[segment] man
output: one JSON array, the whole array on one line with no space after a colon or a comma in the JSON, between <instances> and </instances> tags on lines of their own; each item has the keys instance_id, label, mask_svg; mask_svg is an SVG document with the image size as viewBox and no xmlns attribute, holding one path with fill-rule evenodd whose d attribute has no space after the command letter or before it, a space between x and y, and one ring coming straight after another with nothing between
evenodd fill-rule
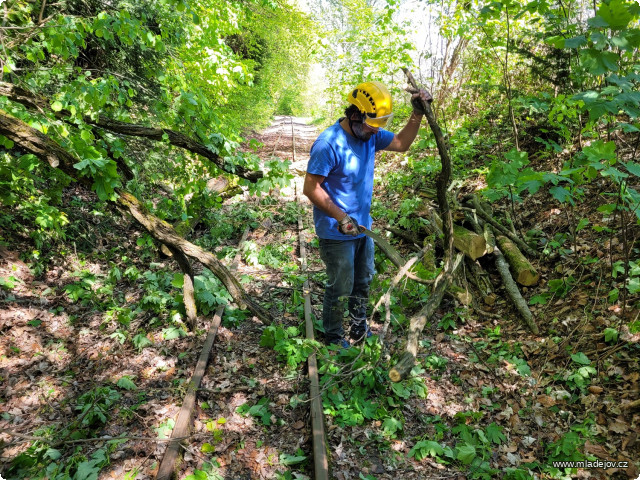
<instances>
[{"instance_id":1,"label":"man","mask_svg":"<svg viewBox=\"0 0 640 480\"><path fill-rule=\"evenodd\" d=\"M413 95L411 101L414 110L404 128L397 135L384 129L393 115L391 95L381 82L365 82L357 86L348 96L349 105L345 111L345 116L320 134L312 146L303 191L314 206L314 222L319 241L321 257L325 264L328 277L323 304L323 322L326 343L349 347L350 343L345 339L342 321L347 307L350 315L350 338L357 343L372 335L365 319L370 285L374 272L374 247L372 239L360 233L360 225L371 229L370 207L372 199L375 153L380 150L406 152L415 139L424 113L421 102L431 102L432 96L424 90Z\"/></svg>"}]
</instances>

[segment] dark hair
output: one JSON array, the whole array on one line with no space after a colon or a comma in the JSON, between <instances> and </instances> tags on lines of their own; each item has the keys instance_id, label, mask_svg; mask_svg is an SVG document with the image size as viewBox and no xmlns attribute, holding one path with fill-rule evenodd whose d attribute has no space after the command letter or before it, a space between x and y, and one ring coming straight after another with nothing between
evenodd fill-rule
<instances>
[{"instance_id":1,"label":"dark hair","mask_svg":"<svg viewBox=\"0 0 640 480\"><path fill-rule=\"evenodd\" d=\"M350 120L353 115L357 113L361 116L363 116L359 109L356 105L351 104L346 108L345 109L345 114L346 118Z\"/></svg>"}]
</instances>

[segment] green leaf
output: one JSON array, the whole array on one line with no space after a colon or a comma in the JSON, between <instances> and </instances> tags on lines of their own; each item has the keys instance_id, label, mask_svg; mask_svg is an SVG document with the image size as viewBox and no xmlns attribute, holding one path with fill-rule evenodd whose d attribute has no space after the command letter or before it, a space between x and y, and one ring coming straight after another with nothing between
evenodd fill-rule
<instances>
[{"instance_id":1,"label":"green leaf","mask_svg":"<svg viewBox=\"0 0 640 480\"><path fill-rule=\"evenodd\" d=\"M560 202L563 203L568 200L572 200L572 195L570 191L562 186L556 186L549 189L549 191L553 197Z\"/></svg>"},{"instance_id":2,"label":"green leaf","mask_svg":"<svg viewBox=\"0 0 640 480\"><path fill-rule=\"evenodd\" d=\"M214 453L215 451L215 446L210 444L211 443L204 443L201 448L201 451L204 453Z\"/></svg>"},{"instance_id":3,"label":"green leaf","mask_svg":"<svg viewBox=\"0 0 640 480\"><path fill-rule=\"evenodd\" d=\"M407 456L417 458L415 459L419 461L427 457L427 456L436 457L444 454L444 450L442 446L437 442L428 440L423 440L416 443Z\"/></svg>"},{"instance_id":4,"label":"green leaf","mask_svg":"<svg viewBox=\"0 0 640 480\"><path fill-rule=\"evenodd\" d=\"M402 431L403 425L401 421L393 417L387 417L384 421L382 425L383 430L386 435L393 436L399 431Z\"/></svg>"},{"instance_id":5,"label":"green leaf","mask_svg":"<svg viewBox=\"0 0 640 480\"><path fill-rule=\"evenodd\" d=\"M458 449L457 456L456 454L456 459L459 460L466 465L470 465L476 456L476 449L474 445L466 444Z\"/></svg>"},{"instance_id":6,"label":"green leaf","mask_svg":"<svg viewBox=\"0 0 640 480\"><path fill-rule=\"evenodd\" d=\"M640 177L640 164L630 161L625 163L621 162L630 174Z\"/></svg>"},{"instance_id":7,"label":"green leaf","mask_svg":"<svg viewBox=\"0 0 640 480\"><path fill-rule=\"evenodd\" d=\"M585 354L581 352L579 352L579 353L571 355L571 359L576 363L577 363L581 365L589 365L592 363L591 362Z\"/></svg>"},{"instance_id":8,"label":"green leaf","mask_svg":"<svg viewBox=\"0 0 640 480\"><path fill-rule=\"evenodd\" d=\"M632 294L636 294L640 292L640 277L636 277L628 279L626 287L628 291Z\"/></svg>"},{"instance_id":9,"label":"green leaf","mask_svg":"<svg viewBox=\"0 0 640 480\"><path fill-rule=\"evenodd\" d=\"M609 28L616 30L621 30L625 28L633 18L633 16L630 10L630 4L624 0L611 0L608 2L603 2L601 3L597 13L597 17L600 17L606 24Z\"/></svg>"},{"instance_id":10,"label":"green leaf","mask_svg":"<svg viewBox=\"0 0 640 480\"><path fill-rule=\"evenodd\" d=\"M133 337L132 342L136 348L141 350L142 349L153 344L145 334L141 333L138 334Z\"/></svg>"},{"instance_id":11,"label":"green leaf","mask_svg":"<svg viewBox=\"0 0 640 480\"><path fill-rule=\"evenodd\" d=\"M63 106L61 102L59 101L55 101L51 106L52 110L58 112L62 110L63 108Z\"/></svg>"},{"instance_id":12,"label":"green leaf","mask_svg":"<svg viewBox=\"0 0 640 480\"><path fill-rule=\"evenodd\" d=\"M117 386L126 390L135 390L137 387L130 377L126 376L123 376L118 380L116 384Z\"/></svg>"},{"instance_id":13,"label":"green leaf","mask_svg":"<svg viewBox=\"0 0 640 480\"><path fill-rule=\"evenodd\" d=\"M171 283L174 287L178 288L182 288L184 284L184 274L179 273L175 273L173 276Z\"/></svg>"},{"instance_id":14,"label":"green leaf","mask_svg":"<svg viewBox=\"0 0 640 480\"><path fill-rule=\"evenodd\" d=\"M280 464L289 466L290 465L295 465L304 462L307 458L307 456L301 455L291 455L286 453L282 453L279 458Z\"/></svg>"},{"instance_id":15,"label":"green leaf","mask_svg":"<svg viewBox=\"0 0 640 480\"><path fill-rule=\"evenodd\" d=\"M162 331L162 335L165 340L170 340L183 337L187 335L187 334L182 328L174 327L170 327L168 328L167 328Z\"/></svg>"},{"instance_id":16,"label":"green leaf","mask_svg":"<svg viewBox=\"0 0 640 480\"><path fill-rule=\"evenodd\" d=\"M46 452L45 451L45 456L55 461L61 458L62 454L59 450L51 448L48 448Z\"/></svg>"},{"instance_id":17,"label":"green leaf","mask_svg":"<svg viewBox=\"0 0 640 480\"><path fill-rule=\"evenodd\" d=\"M578 223L578 224L576 227L576 231L579 231L587 227L590 223L589 219L587 218L582 218Z\"/></svg>"},{"instance_id":18,"label":"green leaf","mask_svg":"<svg viewBox=\"0 0 640 480\"><path fill-rule=\"evenodd\" d=\"M397 383L393 382L395 383L391 383L391 387L394 393L400 397L404 399L408 399L410 397L411 393L410 389L405 386L401 383L399 382Z\"/></svg>"},{"instance_id":19,"label":"green leaf","mask_svg":"<svg viewBox=\"0 0 640 480\"><path fill-rule=\"evenodd\" d=\"M488 440L495 444L499 445L506 440L506 437L502 434L503 428L494 422L487 426L485 433Z\"/></svg>"},{"instance_id":20,"label":"green leaf","mask_svg":"<svg viewBox=\"0 0 640 480\"><path fill-rule=\"evenodd\" d=\"M616 342L618 338L619 334L618 330L610 327L604 330L604 334L605 342L609 343L610 342Z\"/></svg>"},{"instance_id":21,"label":"green leaf","mask_svg":"<svg viewBox=\"0 0 640 480\"><path fill-rule=\"evenodd\" d=\"M564 48L577 48L587 43L587 38L583 35L581 35L576 37L570 38L565 40L564 44Z\"/></svg>"},{"instance_id":22,"label":"green leaf","mask_svg":"<svg viewBox=\"0 0 640 480\"><path fill-rule=\"evenodd\" d=\"M97 480L100 467L96 465L96 461L93 460L89 461L85 461L78 464L76 473L73 478L80 480Z\"/></svg>"},{"instance_id":23,"label":"green leaf","mask_svg":"<svg viewBox=\"0 0 640 480\"><path fill-rule=\"evenodd\" d=\"M534 295L529 301L529 304L532 305L540 304L541 305L546 305L546 304L548 300L548 294L536 294L538 295Z\"/></svg>"}]
</instances>

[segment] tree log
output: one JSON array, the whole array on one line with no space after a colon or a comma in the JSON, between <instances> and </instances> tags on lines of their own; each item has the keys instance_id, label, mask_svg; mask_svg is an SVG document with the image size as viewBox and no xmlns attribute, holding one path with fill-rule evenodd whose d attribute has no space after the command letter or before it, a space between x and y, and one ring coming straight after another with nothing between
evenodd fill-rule
<instances>
[{"instance_id":1,"label":"tree log","mask_svg":"<svg viewBox=\"0 0 640 480\"><path fill-rule=\"evenodd\" d=\"M453 243L455 248L473 260L482 257L486 252L487 246L485 238L459 225L453 224ZM436 212L430 209L430 215L432 223L423 227L428 233L436 235L436 238L442 234L442 220Z\"/></svg>"},{"instance_id":2,"label":"tree log","mask_svg":"<svg viewBox=\"0 0 640 480\"><path fill-rule=\"evenodd\" d=\"M489 223L502 234L510 239L517 244L519 248L530 256L534 258L539 256L537 252L536 252L521 239L499 223L488 213L484 209L475 195L469 197L476 212L484 220Z\"/></svg>"},{"instance_id":3,"label":"tree log","mask_svg":"<svg viewBox=\"0 0 640 480\"><path fill-rule=\"evenodd\" d=\"M515 280L521 285L526 286L536 285L539 280L539 274L511 240L504 236L498 236L495 238L500 249L510 266Z\"/></svg>"},{"instance_id":4,"label":"tree log","mask_svg":"<svg viewBox=\"0 0 640 480\"><path fill-rule=\"evenodd\" d=\"M406 350L395 365L389 370L389 378L394 382L398 382L407 377L414 365L418 350L420 335L427 322L432 316L440 305L446 289L450 283L454 273L462 262L463 255L459 253L452 263L449 264L449 268L442 271L436 279L432 292L428 299L426 304L417 315L413 316L410 321L409 333L407 339Z\"/></svg>"},{"instance_id":5,"label":"tree log","mask_svg":"<svg viewBox=\"0 0 640 480\"><path fill-rule=\"evenodd\" d=\"M167 244L208 267L223 284L240 308L247 308L257 317L266 324L271 322L270 314L247 294L238 281L218 259L215 255L189 242L178 235L168 223L147 212L138 199L128 192L123 190L118 190L119 197L115 201L118 205L126 207L137 222L141 225L157 240L162 243ZM78 172L73 166L80 161L44 134L18 119L0 111L0 133L11 140L22 149L49 163L53 168L58 168L75 180L90 189L93 181L87 177L77 177Z\"/></svg>"},{"instance_id":6,"label":"tree log","mask_svg":"<svg viewBox=\"0 0 640 480\"><path fill-rule=\"evenodd\" d=\"M179 132L166 128L137 125L111 119L101 115L97 119L87 116L83 117L84 122L115 133L131 136L147 138L158 141L162 141L166 137L170 144L207 158L223 171L239 176L255 183L264 176L263 171L252 171L240 165L229 165L216 153L203 144ZM50 110L49 101L13 84L0 81L0 95L8 97L12 101L19 103L32 110L38 110L41 114ZM57 118L65 120L71 117L71 113L64 109L58 112L54 112Z\"/></svg>"},{"instance_id":7,"label":"tree log","mask_svg":"<svg viewBox=\"0 0 640 480\"><path fill-rule=\"evenodd\" d=\"M500 274L507 293L509 297L531 331L536 334L539 334L539 330L533 319L533 316L510 273L508 264L498 247L494 251L496 266Z\"/></svg>"}]
</instances>

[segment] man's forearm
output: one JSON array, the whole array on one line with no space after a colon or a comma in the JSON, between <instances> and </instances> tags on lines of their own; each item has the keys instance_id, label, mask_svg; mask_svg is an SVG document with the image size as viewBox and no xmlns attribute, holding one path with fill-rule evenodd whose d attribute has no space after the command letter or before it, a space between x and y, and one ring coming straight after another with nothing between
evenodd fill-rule
<instances>
[{"instance_id":1,"label":"man's forearm","mask_svg":"<svg viewBox=\"0 0 640 480\"><path fill-rule=\"evenodd\" d=\"M410 116L408 121L404 128L400 131L397 135L401 142L401 147L404 151L408 150L408 149L415 139L419 130L423 116L414 112Z\"/></svg>"},{"instance_id":2,"label":"man's forearm","mask_svg":"<svg viewBox=\"0 0 640 480\"><path fill-rule=\"evenodd\" d=\"M305 194L314 205L328 215L339 221L347 214L333 202L327 192L319 186L310 191L304 191Z\"/></svg>"}]
</instances>

